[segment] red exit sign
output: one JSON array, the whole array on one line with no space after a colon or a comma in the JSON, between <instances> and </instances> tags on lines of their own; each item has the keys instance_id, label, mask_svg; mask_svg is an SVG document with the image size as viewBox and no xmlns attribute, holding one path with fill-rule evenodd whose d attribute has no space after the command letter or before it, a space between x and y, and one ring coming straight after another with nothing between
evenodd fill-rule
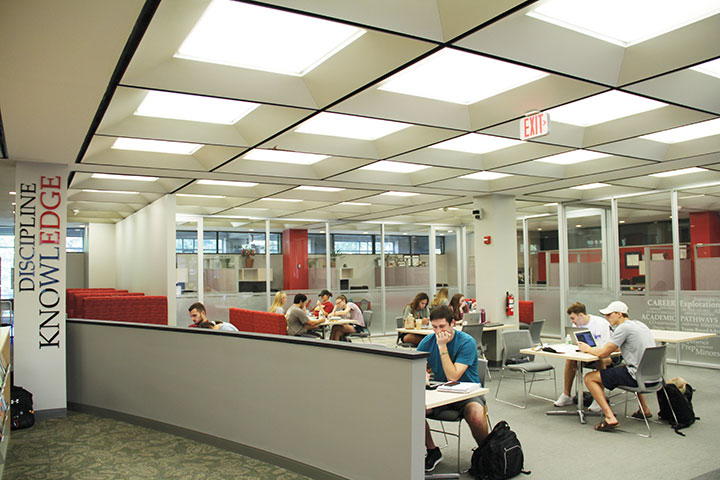
<instances>
[{"instance_id":1,"label":"red exit sign","mask_svg":"<svg viewBox=\"0 0 720 480\"><path fill-rule=\"evenodd\" d=\"M520 136L521 140L526 140L537 137L547 135L549 132L549 127L550 123L549 114L544 112L540 112L530 115L528 115L520 120Z\"/></svg>"}]
</instances>

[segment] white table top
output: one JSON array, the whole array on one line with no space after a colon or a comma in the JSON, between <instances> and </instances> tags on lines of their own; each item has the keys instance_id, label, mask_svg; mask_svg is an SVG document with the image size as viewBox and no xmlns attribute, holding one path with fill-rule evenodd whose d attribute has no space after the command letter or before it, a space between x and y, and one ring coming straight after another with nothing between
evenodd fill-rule
<instances>
[{"instance_id":1,"label":"white table top","mask_svg":"<svg viewBox=\"0 0 720 480\"><path fill-rule=\"evenodd\" d=\"M426 390L426 409L434 408L456 402L483 395L489 393L489 388L482 388L482 387L468 393L461 393L441 392L436 389L434 390Z\"/></svg>"},{"instance_id":2,"label":"white table top","mask_svg":"<svg viewBox=\"0 0 720 480\"><path fill-rule=\"evenodd\" d=\"M433 333L433 330L430 328L414 329L400 328L396 328L396 331L403 334L412 333L425 336ZM515 328L517 325L507 324L502 324L504 325L499 325L487 327L487 325L482 331L492 331L506 329L511 328ZM462 331L462 325L455 326L456 330Z\"/></svg>"},{"instance_id":3,"label":"white table top","mask_svg":"<svg viewBox=\"0 0 720 480\"><path fill-rule=\"evenodd\" d=\"M717 336L713 333L701 332L670 331L672 330L658 330L652 329L651 331L655 341L667 343L680 343L709 338Z\"/></svg>"},{"instance_id":4,"label":"white table top","mask_svg":"<svg viewBox=\"0 0 720 480\"><path fill-rule=\"evenodd\" d=\"M554 345L548 345L551 347L557 349L559 353L545 352L538 347L528 348L520 350L520 353L525 354L562 358L573 361L592 362L600 359L597 356L587 353L577 351L577 346L573 345L559 344Z\"/></svg>"},{"instance_id":5,"label":"white table top","mask_svg":"<svg viewBox=\"0 0 720 480\"><path fill-rule=\"evenodd\" d=\"M322 326L343 325L350 324L354 323L354 321L349 319L345 319L340 318L336 319L328 319L316 325L318 326Z\"/></svg>"}]
</instances>

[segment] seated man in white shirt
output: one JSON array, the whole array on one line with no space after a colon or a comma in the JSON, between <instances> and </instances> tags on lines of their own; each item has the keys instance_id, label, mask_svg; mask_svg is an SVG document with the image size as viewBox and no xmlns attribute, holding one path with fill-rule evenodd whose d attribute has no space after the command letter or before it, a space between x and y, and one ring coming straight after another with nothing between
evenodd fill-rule
<instances>
[{"instance_id":1,"label":"seated man in white shirt","mask_svg":"<svg viewBox=\"0 0 720 480\"><path fill-rule=\"evenodd\" d=\"M579 302L575 302L566 310L574 326L586 328L591 332L597 345L603 345L610 339L610 326L609 322L601 317L587 314L585 305ZM577 368L577 362L567 359L565 367L563 392L554 404L557 407L566 406L572 404L571 391ZM599 369L604 369L611 362L608 357L586 365ZM599 404L594 399L588 410L599 413L601 409Z\"/></svg>"}]
</instances>

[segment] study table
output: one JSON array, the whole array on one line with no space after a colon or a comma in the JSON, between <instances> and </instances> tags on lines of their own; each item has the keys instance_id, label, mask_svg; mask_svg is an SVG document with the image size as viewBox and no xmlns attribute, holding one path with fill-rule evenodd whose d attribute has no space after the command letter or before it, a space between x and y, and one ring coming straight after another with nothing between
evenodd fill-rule
<instances>
[{"instance_id":1,"label":"study table","mask_svg":"<svg viewBox=\"0 0 720 480\"><path fill-rule=\"evenodd\" d=\"M413 333L424 336L429 335L434 333L432 328L411 329L403 328L396 328L396 331L401 334ZM485 326L482 333L487 332L496 331L516 327L516 325L508 324L494 324L496 325ZM458 325L454 328L459 331L462 331L462 325Z\"/></svg>"},{"instance_id":2,"label":"study table","mask_svg":"<svg viewBox=\"0 0 720 480\"><path fill-rule=\"evenodd\" d=\"M326 327L330 326L331 327L335 325L342 325L353 324L354 322L353 320L337 317L333 317L326 320L316 325L316 326L321 328L323 340L325 337L326 331ZM316 317L310 317L315 321Z\"/></svg>"}]
</instances>

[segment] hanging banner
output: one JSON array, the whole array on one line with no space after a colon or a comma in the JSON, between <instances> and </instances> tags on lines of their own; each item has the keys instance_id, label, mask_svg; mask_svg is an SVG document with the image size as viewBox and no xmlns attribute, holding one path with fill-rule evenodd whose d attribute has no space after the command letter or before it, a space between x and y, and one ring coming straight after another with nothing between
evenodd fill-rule
<instances>
[{"instance_id":1,"label":"hanging banner","mask_svg":"<svg viewBox=\"0 0 720 480\"><path fill-rule=\"evenodd\" d=\"M35 411L66 409L66 348L65 344L66 294L66 263L65 259L67 166L47 163L18 162L16 169L14 308L14 382L33 393Z\"/></svg>"}]
</instances>

